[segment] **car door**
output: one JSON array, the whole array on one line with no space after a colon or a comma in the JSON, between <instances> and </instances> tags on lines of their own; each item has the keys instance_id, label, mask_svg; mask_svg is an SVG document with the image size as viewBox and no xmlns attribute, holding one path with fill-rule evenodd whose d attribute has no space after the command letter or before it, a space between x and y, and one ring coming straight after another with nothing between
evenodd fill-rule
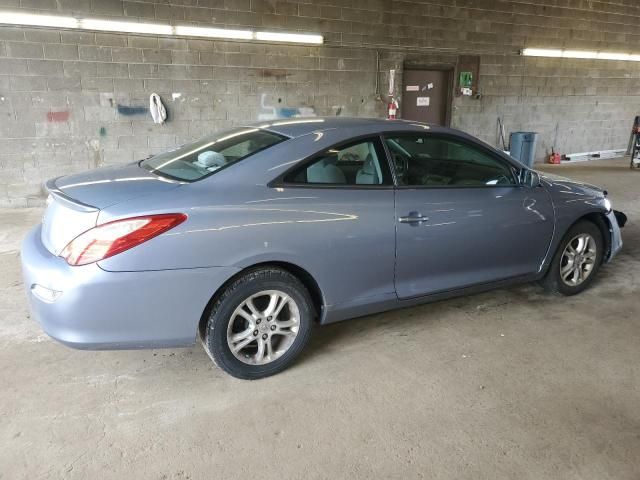
<instances>
[{"instance_id":1,"label":"car door","mask_svg":"<svg viewBox=\"0 0 640 480\"><path fill-rule=\"evenodd\" d=\"M295 235L280 236L277 241L282 248L294 252L305 252L304 265L322 288L328 311L346 310L377 301L391 301L395 299L394 274L395 260L394 188L385 150L378 135L347 141L323 150L284 175L277 185L283 199L269 202L269 209L282 211L289 219L295 210Z\"/></svg>"},{"instance_id":2,"label":"car door","mask_svg":"<svg viewBox=\"0 0 640 480\"><path fill-rule=\"evenodd\" d=\"M389 134L384 139L396 170L396 253L395 286L399 298L408 298L440 292L531 274L537 271L548 249L553 231L554 220L551 199L544 188L520 186L514 167L489 149L458 136L426 133Z\"/></svg>"}]
</instances>

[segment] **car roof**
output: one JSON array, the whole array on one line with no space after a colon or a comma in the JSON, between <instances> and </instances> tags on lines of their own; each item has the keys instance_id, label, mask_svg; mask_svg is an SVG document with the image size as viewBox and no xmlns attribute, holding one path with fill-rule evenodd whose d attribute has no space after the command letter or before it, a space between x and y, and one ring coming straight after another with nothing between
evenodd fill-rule
<instances>
[{"instance_id":1,"label":"car roof","mask_svg":"<svg viewBox=\"0 0 640 480\"><path fill-rule=\"evenodd\" d=\"M244 126L251 128L261 128L293 138L313 133L336 129L356 129L363 134L389 131L406 130L424 131L426 129L433 131L453 131L453 129L407 120L391 120L375 118L333 117L299 117L301 118L277 119L253 123Z\"/></svg>"},{"instance_id":2,"label":"car roof","mask_svg":"<svg viewBox=\"0 0 640 480\"><path fill-rule=\"evenodd\" d=\"M245 126L251 128L258 128L274 132L292 138L301 137L309 134L323 132L332 133L331 137L338 141L344 141L354 137L395 132L424 132L448 134L465 139L470 142L488 149L498 155L518 169L524 166L506 153L479 139L463 131L453 128L424 123L410 120L394 119L343 117L299 117L301 118L277 119L253 123Z\"/></svg>"}]
</instances>

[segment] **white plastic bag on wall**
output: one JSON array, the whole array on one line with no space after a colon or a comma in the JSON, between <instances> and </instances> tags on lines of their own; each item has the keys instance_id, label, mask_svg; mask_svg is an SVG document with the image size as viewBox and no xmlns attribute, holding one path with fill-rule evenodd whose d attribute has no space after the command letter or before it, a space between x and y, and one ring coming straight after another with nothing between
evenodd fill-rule
<instances>
[{"instance_id":1,"label":"white plastic bag on wall","mask_svg":"<svg viewBox=\"0 0 640 480\"><path fill-rule=\"evenodd\" d=\"M150 110L153 120L155 124L162 124L165 122L167 114L164 106L159 95L153 92L150 96Z\"/></svg>"}]
</instances>

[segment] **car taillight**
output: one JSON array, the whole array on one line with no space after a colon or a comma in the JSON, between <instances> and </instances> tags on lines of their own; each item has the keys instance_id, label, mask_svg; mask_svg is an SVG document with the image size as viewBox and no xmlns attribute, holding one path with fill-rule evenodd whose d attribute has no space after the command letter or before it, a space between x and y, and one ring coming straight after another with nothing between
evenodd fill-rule
<instances>
[{"instance_id":1,"label":"car taillight","mask_svg":"<svg viewBox=\"0 0 640 480\"><path fill-rule=\"evenodd\" d=\"M114 221L99 225L81 234L69 243L62 251L60 256L66 260L69 265L76 266L84 265L102 260L127 250L155 237L187 220L187 215L180 213L171 213L128 218Z\"/></svg>"}]
</instances>

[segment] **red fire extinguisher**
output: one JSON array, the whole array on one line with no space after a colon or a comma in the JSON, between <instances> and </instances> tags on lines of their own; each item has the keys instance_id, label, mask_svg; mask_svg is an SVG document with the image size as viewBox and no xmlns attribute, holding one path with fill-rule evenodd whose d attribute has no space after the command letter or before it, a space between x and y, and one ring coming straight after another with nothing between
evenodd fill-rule
<instances>
[{"instance_id":1,"label":"red fire extinguisher","mask_svg":"<svg viewBox=\"0 0 640 480\"><path fill-rule=\"evenodd\" d=\"M399 107L397 100L392 97L391 96L388 106L388 119L396 119L397 113L397 111Z\"/></svg>"}]
</instances>

